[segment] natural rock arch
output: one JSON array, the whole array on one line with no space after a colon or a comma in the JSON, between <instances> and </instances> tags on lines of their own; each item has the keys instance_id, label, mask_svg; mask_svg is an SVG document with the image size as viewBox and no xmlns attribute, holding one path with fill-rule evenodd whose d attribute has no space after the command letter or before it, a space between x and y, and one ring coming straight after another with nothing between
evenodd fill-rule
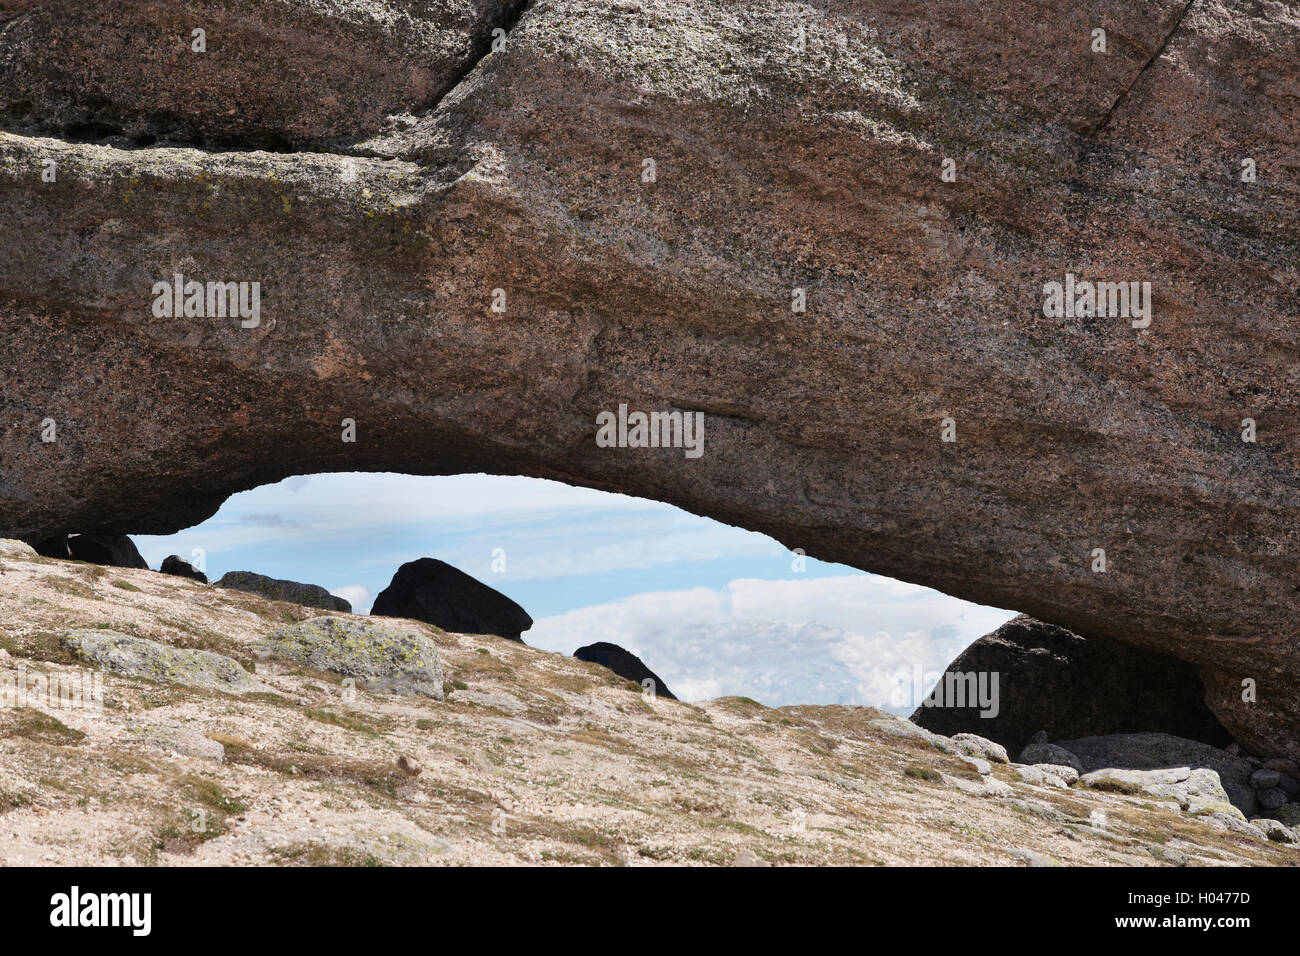
<instances>
[{"instance_id":1,"label":"natural rock arch","mask_svg":"<svg viewBox=\"0 0 1300 956\"><path fill-rule=\"evenodd\" d=\"M1215 713L1252 750L1300 755L1300 625L1297 365L1300 131L1294 87L1299 40L1279 8L1161 2L1150 21L1116 1L973 11L966 3L820 2L799 14L786 5L689 0L666 7L557 0L526 9L465 2L455 22L424 22L395 0L373 21L341 2L309 15L278 1L190 5L212 24L204 54L148 0L113 5L148 27L99 43L100 14L64 0L0 1L0 224L0 533L31 538L64 531L169 532L203 519L230 493L305 471L512 472L643 495L767 533L808 553L1173 654L1200 666ZM594 417L617 406L705 413L706 454L596 447ZM1069 273L1107 281L1151 281L1155 316L1144 330L1123 319L1044 317L1042 286ZM260 283L259 321L154 313L154 286L178 274L195 281ZM1109 31L1109 53L1093 54L1088 41L1098 21ZM285 50L279 59L248 54L271 37ZM503 48L482 58L495 28L510 31ZM357 442L340 441L342 420L356 420ZM1248 183L1237 174L1245 157L1261 172ZM1258 441L1241 441L1245 418L1258 423ZM956 181L941 179L942 159L955 158ZM1255 702L1242 701L1242 680L1257 682ZM240 103L251 75L262 98Z\"/></svg>"}]
</instances>

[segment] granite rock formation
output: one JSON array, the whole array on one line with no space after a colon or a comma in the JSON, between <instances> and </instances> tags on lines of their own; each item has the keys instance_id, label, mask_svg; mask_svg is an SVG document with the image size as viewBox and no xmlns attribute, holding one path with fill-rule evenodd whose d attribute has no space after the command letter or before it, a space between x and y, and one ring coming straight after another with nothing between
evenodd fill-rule
<instances>
[{"instance_id":1,"label":"granite rock formation","mask_svg":"<svg viewBox=\"0 0 1300 956\"><path fill-rule=\"evenodd\" d=\"M641 685L647 679L652 681L655 695L674 700L678 699L668 688L665 682L645 665L641 658L618 645L607 642L597 642L579 648L572 654L575 658L604 666L625 679Z\"/></svg>"},{"instance_id":2,"label":"granite rock formation","mask_svg":"<svg viewBox=\"0 0 1300 956\"><path fill-rule=\"evenodd\" d=\"M123 534L80 534L67 538L71 559L102 565L126 568L147 569L148 565L130 538Z\"/></svg>"},{"instance_id":3,"label":"granite rock formation","mask_svg":"<svg viewBox=\"0 0 1300 956\"><path fill-rule=\"evenodd\" d=\"M998 674L998 702L996 715L983 717L979 706L957 706L965 700L944 700L945 678L931 704L919 707L911 718L929 730L949 736L962 732L977 733L996 741L1012 752L1020 752L1039 731L1046 731L1049 740L1142 732L1169 734L1221 747L1233 740L1205 705L1203 683L1195 668L1183 661L1106 638L1086 638L1022 615L972 644L948 666L945 675ZM953 684L959 693L965 685Z\"/></svg>"},{"instance_id":4,"label":"granite rock formation","mask_svg":"<svg viewBox=\"0 0 1300 956\"><path fill-rule=\"evenodd\" d=\"M1016 0L980 7L956 0L834 0L803 7L773 0L554 0L533 4L247 0L188 4L185 21L160 0L0 0L0 498L0 533L33 541L72 531L168 533L205 519L232 493L299 473L362 470L527 474L654 498L772 535L792 548L1177 657L1201 670L1210 709L1253 752L1299 757L1300 339L1300 39L1290 7L1239 0ZM619 406L705 413L703 457L668 448L599 448L594 418ZM1151 283L1151 319L1045 315L1045 286L1067 279ZM160 291L179 274L184 282L243 283L246 318L188 297L189 311Z\"/></svg>"},{"instance_id":5,"label":"granite rock formation","mask_svg":"<svg viewBox=\"0 0 1300 956\"><path fill-rule=\"evenodd\" d=\"M422 558L402 565L386 588L376 597L371 610L371 615L414 619L432 624L444 630L470 634L491 634L517 641L522 641L522 632L532 627L533 620L522 607L505 595L441 560Z\"/></svg>"},{"instance_id":6,"label":"granite rock formation","mask_svg":"<svg viewBox=\"0 0 1300 956\"><path fill-rule=\"evenodd\" d=\"M274 578L248 571L232 571L226 573L215 585L253 593L273 600L286 601L305 606L350 613L352 609L349 601L329 593L325 588L315 585Z\"/></svg>"},{"instance_id":7,"label":"granite rock formation","mask_svg":"<svg viewBox=\"0 0 1300 956\"><path fill-rule=\"evenodd\" d=\"M159 569L161 573L184 577L206 584L208 580L206 574L196 569L188 562L176 555L171 555L164 559Z\"/></svg>"}]
</instances>

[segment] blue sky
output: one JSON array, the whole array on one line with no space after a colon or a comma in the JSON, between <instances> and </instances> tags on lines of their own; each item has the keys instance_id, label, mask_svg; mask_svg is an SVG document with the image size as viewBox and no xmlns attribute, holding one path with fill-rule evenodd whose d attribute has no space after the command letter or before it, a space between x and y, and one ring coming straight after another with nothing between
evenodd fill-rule
<instances>
[{"instance_id":1,"label":"blue sky","mask_svg":"<svg viewBox=\"0 0 1300 956\"><path fill-rule=\"evenodd\" d=\"M135 536L136 544L153 568L173 552L189 560L196 548L212 581L229 570L244 570L321 585L351 601L356 612L365 613L401 563L427 556L447 561L513 598L536 619L525 643L566 654L597 639L618 643L642 657L680 697L691 700L738 693L774 706L795 703L856 703L908 713L953 656L1014 614L970 604L936 592L810 558L802 564L774 539L684 512L669 505L535 479L473 475L433 478L383 474L331 474L296 477L234 496L205 523L171 536Z\"/></svg>"}]
</instances>

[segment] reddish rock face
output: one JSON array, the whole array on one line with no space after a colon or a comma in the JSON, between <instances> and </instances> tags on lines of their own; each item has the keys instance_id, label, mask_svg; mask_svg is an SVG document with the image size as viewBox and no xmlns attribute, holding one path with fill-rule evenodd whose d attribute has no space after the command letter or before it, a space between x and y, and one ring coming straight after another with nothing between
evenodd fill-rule
<instances>
[{"instance_id":1,"label":"reddish rock face","mask_svg":"<svg viewBox=\"0 0 1300 956\"><path fill-rule=\"evenodd\" d=\"M774 535L793 548L1181 657L1200 668L1213 711L1252 750L1300 756L1300 477L1300 96L1300 31L1285 6L1230 3L829 2L818 4L549 0L526 9L464 3L438 20L411 3L322 1L310 17L273 0L206 7L208 53L191 52L188 25L159 19L155 40L125 29L109 38L79 3L0 3L0 318L0 533L35 539L68 531L167 532L202 520L230 493L292 474L332 470L522 473L648 496ZM599 447L595 419L619 407L705 413L705 449ZM1076 281L1151 284L1150 316L1045 314L1046 286ZM258 321L158 308L155 285L186 281L259 284ZM117 23L149 22L156 4L119 0L102 14ZM501 28L505 44L469 69Z\"/></svg>"}]
</instances>

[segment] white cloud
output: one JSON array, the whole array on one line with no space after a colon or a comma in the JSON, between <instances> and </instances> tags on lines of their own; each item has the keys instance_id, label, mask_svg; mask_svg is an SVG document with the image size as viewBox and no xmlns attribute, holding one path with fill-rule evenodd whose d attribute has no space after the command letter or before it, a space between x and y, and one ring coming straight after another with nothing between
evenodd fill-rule
<instances>
[{"instance_id":1,"label":"white cloud","mask_svg":"<svg viewBox=\"0 0 1300 956\"><path fill-rule=\"evenodd\" d=\"M330 593L347 601L351 604L353 613L368 613L374 597L368 588L362 585L351 585L333 589Z\"/></svg>"},{"instance_id":2,"label":"white cloud","mask_svg":"<svg viewBox=\"0 0 1300 956\"><path fill-rule=\"evenodd\" d=\"M527 643L570 655L579 646L602 640L621 645L641 657L682 699L697 699L742 694L772 705L803 703L869 704L907 714L929 689L925 680L934 678L966 646L1011 618L1013 613L967 603L924 588L867 574L801 580L734 579L726 588L651 592L542 619L524 636Z\"/></svg>"}]
</instances>

